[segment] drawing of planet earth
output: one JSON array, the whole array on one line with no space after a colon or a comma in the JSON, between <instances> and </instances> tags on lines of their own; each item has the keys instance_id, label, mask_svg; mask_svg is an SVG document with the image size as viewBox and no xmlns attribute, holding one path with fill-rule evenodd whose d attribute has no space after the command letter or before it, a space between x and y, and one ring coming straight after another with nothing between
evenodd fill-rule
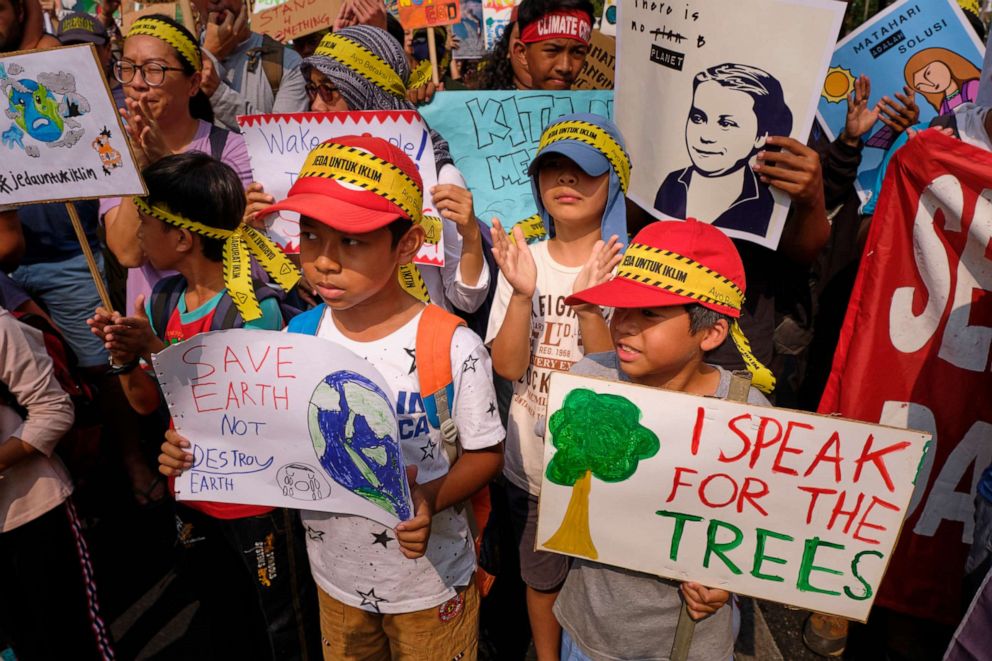
<instances>
[{"instance_id":1,"label":"drawing of planet earth","mask_svg":"<svg viewBox=\"0 0 992 661\"><path fill-rule=\"evenodd\" d=\"M411 518L408 483L402 466L394 413L387 395L371 380L355 372L343 370L328 375L317 386L311 395L308 416L310 435L318 460L328 475L345 488L373 503L402 520Z\"/></svg>"}]
</instances>

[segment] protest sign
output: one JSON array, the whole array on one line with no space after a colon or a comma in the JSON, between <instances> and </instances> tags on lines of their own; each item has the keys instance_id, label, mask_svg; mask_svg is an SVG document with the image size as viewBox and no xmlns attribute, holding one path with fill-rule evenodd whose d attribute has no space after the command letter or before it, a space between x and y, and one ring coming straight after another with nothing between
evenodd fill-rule
<instances>
[{"instance_id":1,"label":"protest sign","mask_svg":"<svg viewBox=\"0 0 992 661\"><path fill-rule=\"evenodd\" d=\"M845 126L848 97L858 76L867 75L871 81L872 97L868 103L875 104L884 94L892 98L906 86L916 90L916 101L920 111L920 122L927 123L939 114L945 114L961 103L976 100L984 49L955 0L902 0L885 9L837 44L823 87L818 107L824 129L831 140L837 138ZM898 136L880 121L863 137L865 143L856 183L863 200L867 202L876 184L883 158Z\"/></svg>"},{"instance_id":2,"label":"protest sign","mask_svg":"<svg viewBox=\"0 0 992 661\"><path fill-rule=\"evenodd\" d=\"M900 530L929 434L788 410L772 408L556 372L550 380L545 457L537 535L538 548L670 578L689 581L861 621L866 620Z\"/></svg>"},{"instance_id":3,"label":"protest sign","mask_svg":"<svg viewBox=\"0 0 992 661\"><path fill-rule=\"evenodd\" d=\"M535 91L474 91L470 92L443 92L436 94L431 104L419 108L426 122L448 140L452 157L469 184L477 217L490 225L495 216L508 226L537 212L527 169L536 152L542 131L552 121L566 114L584 112L613 117L613 94L607 91L563 92Z\"/></svg>"},{"instance_id":4,"label":"protest sign","mask_svg":"<svg viewBox=\"0 0 992 661\"><path fill-rule=\"evenodd\" d=\"M366 361L337 344L313 336L241 329L206 333L170 347L153 356L153 366L177 431L190 441L194 465L175 481L176 499L273 506L360 515L393 526L413 515L395 411L384 378Z\"/></svg>"},{"instance_id":5,"label":"protest sign","mask_svg":"<svg viewBox=\"0 0 992 661\"><path fill-rule=\"evenodd\" d=\"M593 31L589 50L580 72L573 85L574 90L613 90L615 69L615 49L616 41L613 37L605 36L599 30Z\"/></svg>"},{"instance_id":6,"label":"protest sign","mask_svg":"<svg viewBox=\"0 0 992 661\"><path fill-rule=\"evenodd\" d=\"M669 2L620 2L615 90L624 103L617 105L617 123L625 138L633 165L629 197L659 218L693 218L716 225L729 236L776 248L790 203L788 195L761 182L751 168L768 135L789 136L805 144L815 115L817 99L846 5L832 0L726 0L718 2L694 0L674 8ZM755 48L755 33L741 26L760 26L764 33L775 35ZM645 122L647 116L660 121Z\"/></svg>"},{"instance_id":7,"label":"protest sign","mask_svg":"<svg viewBox=\"0 0 992 661\"><path fill-rule=\"evenodd\" d=\"M617 0L605 0L603 4L603 12L599 29L602 34L608 36L615 37L617 30L616 26L617 20Z\"/></svg>"},{"instance_id":8,"label":"protest sign","mask_svg":"<svg viewBox=\"0 0 992 661\"><path fill-rule=\"evenodd\" d=\"M514 6L519 3L514 0L482 0L485 29L485 41L487 50L492 50L501 38L504 30L510 21Z\"/></svg>"},{"instance_id":9,"label":"protest sign","mask_svg":"<svg viewBox=\"0 0 992 661\"><path fill-rule=\"evenodd\" d=\"M257 13L285 4L286 0L254 0L252 8L253 12Z\"/></svg>"},{"instance_id":10,"label":"protest sign","mask_svg":"<svg viewBox=\"0 0 992 661\"><path fill-rule=\"evenodd\" d=\"M18 53L0 57L0 92L9 104L0 120L2 151L8 154L7 166L0 169L0 205L5 205L145 194L144 185L130 150L119 116L92 46L80 45L48 50Z\"/></svg>"},{"instance_id":11,"label":"protest sign","mask_svg":"<svg viewBox=\"0 0 992 661\"><path fill-rule=\"evenodd\" d=\"M266 191L278 200L286 197L309 152L320 143L337 136L368 134L385 139L403 150L418 166L424 186L424 210L427 238L415 261L421 264L444 266L443 224L433 206L429 190L438 183L432 140L424 122L414 110L404 111L380 111L270 114L241 116L237 118L248 149L254 181L261 183ZM286 253L299 253L299 217L291 212L281 212L266 220L268 234Z\"/></svg>"},{"instance_id":12,"label":"protest sign","mask_svg":"<svg viewBox=\"0 0 992 661\"><path fill-rule=\"evenodd\" d=\"M992 284L987 250L992 234L992 154L931 130L913 139L894 154L876 210L836 352L831 374L818 410L823 413L837 412L847 417L927 430L934 434L936 450L926 456L908 514L907 525L879 594L879 604L917 617L955 623L960 612L960 590L963 562L973 534L975 489L983 469L992 463L992 405L985 393L992 391L989 369L990 329L989 301Z\"/></svg>"},{"instance_id":13,"label":"protest sign","mask_svg":"<svg viewBox=\"0 0 992 661\"><path fill-rule=\"evenodd\" d=\"M281 42L285 43L295 38L331 27L339 11L342 0L287 0L287 1L253 15L251 25L253 30L267 35Z\"/></svg>"},{"instance_id":14,"label":"protest sign","mask_svg":"<svg viewBox=\"0 0 992 661\"><path fill-rule=\"evenodd\" d=\"M457 23L461 20L461 10L459 0L398 0L399 21L406 30L414 30L422 28L445 26Z\"/></svg>"},{"instance_id":15,"label":"protest sign","mask_svg":"<svg viewBox=\"0 0 992 661\"><path fill-rule=\"evenodd\" d=\"M485 40L482 13L482 3L477 0L462 0L461 5L461 20L451 27L453 35L458 41L457 47L453 52L454 59L481 59L485 54Z\"/></svg>"}]
</instances>

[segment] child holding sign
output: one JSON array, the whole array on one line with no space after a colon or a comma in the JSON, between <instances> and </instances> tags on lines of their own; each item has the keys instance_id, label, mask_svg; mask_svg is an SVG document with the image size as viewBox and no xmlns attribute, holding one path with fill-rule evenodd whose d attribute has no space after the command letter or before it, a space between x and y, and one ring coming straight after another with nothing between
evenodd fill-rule
<instances>
[{"instance_id":1,"label":"child holding sign","mask_svg":"<svg viewBox=\"0 0 992 661\"><path fill-rule=\"evenodd\" d=\"M603 377L699 395L727 397L732 376L725 369L705 363L706 354L720 346L729 334L753 370L765 369L751 357L738 324L745 291L744 266L731 240L711 225L691 220L683 222L654 222L636 235L626 252L614 279L572 295L565 303L576 306L604 306L614 308L610 331L615 350L588 355L571 369L573 373ZM689 582L684 583L575 558L554 608L563 629L561 658L566 661L657 658L671 648L681 607L680 588L691 618L701 620L695 628L689 659L732 659L734 643L731 610L724 608L730 593ZM756 388L749 389L748 402L769 405Z\"/></svg>"},{"instance_id":2,"label":"child holding sign","mask_svg":"<svg viewBox=\"0 0 992 661\"><path fill-rule=\"evenodd\" d=\"M597 272L609 273L620 259L618 238L627 239L624 193L629 181L630 165L620 133L612 122L597 115L577 114L566 115L545 129L530 169L533 192L540 213L513 228L513 243L496 220L493 227L494 255L501 270L488 326L487 343L491 343L494 371L515 385L509 412L505 474L510 508L519 547L522 578L527 585L528 612L539 659L556 659L560 631L550 609L568 569L567 557L534 550L544 445L535 432L535 425L545 414L550 372L565 371L586 352L608 350L611 345L602 312L594 306L571 310L563 301L572 292L589 286ZM539 236L547 227L553 238L527 247L524 235Z\"/></svg>"}]
</instances>

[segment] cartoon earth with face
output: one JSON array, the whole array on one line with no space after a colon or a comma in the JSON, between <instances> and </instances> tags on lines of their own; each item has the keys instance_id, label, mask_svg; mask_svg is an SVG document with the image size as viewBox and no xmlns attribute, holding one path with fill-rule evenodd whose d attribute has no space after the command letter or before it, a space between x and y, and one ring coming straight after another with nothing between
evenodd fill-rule
<instances>
[{"instance_id":1,"label":"cartoon earth with face","mask_svg":"<svg viewBox=\"0 0 992 661\"><path fill-rule=\"evenodd\" d=\"M11 87L9 91L9 110L16 124L31 137L42 142L54 142L62 135L64 124L63 119L59 112L58 102L48 89L34 80L26 79L19 81L23 89Z\"/></svg>"},{"instance_id":2,"label":"cartoon earth with face","mask_svg":"<svg viewBox=\"0 0 992 661\"><path fill-rule=\"evenodd\" d=\"M328 375L317 385L310 398L308 420L311 438L317 458L327 474L344 487L402 520L410 518L409 489L402 465L395 418L389 398L377 385L367 378L354 372L343 370Z\"/></svg>"},{"instance_id":3,"label":"cartoon earth with face","mask_svg":"<svg viewBox=\"0 0 992 661\"><path fill-rule=\"evenodd\" d=\"M90 105L86 98L77 93L74 76L66 72L41 72L34 78L16 78L12 77L24 72L24 68L14 62L5 66L0 63L0 93L8 102L3 114L12 122L0 135L3 144L11 149L19 148L32 157L39 157L38 145L24 141L25 136L50 147L72 148L82 137L84 130L76 118L90 112Z\"/></svg>"}]
</instances>

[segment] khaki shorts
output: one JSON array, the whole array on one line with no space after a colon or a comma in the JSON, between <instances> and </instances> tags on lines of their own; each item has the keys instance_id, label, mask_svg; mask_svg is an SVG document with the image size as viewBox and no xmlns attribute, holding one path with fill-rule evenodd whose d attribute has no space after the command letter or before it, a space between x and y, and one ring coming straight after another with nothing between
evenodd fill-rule
<instances>
[{"instance_id":1,"label":"khaki shorts","mask_svg":"<svg viewBox=\"0 0 992 661\"><path fill-rule=\"evenodd\" d=\"M474 583L464 588L460 588L457 596L438 606L409 613L377 614L344 604L318 588L324 661L476 661L478 652L479 612L479 593Z\"/></svg>"}]
</instances>

